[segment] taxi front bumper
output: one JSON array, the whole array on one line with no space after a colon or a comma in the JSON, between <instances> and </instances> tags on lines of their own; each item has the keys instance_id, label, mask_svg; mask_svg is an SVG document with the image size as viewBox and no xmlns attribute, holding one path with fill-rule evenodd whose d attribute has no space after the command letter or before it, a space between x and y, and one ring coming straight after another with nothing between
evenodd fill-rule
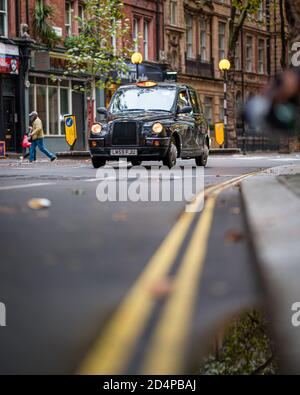
<instances>
[{"instance_id":1,"label":"taxi front bumper","mask_svg":"<svg viewBox=\"0 0 300 395\"><path fill-rule=\"evenodd\" d=\"M141 146L105 146L105 140L100 138L95 139L91 138L89 140L89 150L92 157L100 157L104 159L117 160L121 157L123 158L125 157L134 159L138 158L144 160L159 160L163 159L166 155L169 147L170 142L170 138L155 138L146 140L145 145ZM119 150L137 150L137 155L112 155L111 152L116 149Z\"/></svg>"}]
</instances>

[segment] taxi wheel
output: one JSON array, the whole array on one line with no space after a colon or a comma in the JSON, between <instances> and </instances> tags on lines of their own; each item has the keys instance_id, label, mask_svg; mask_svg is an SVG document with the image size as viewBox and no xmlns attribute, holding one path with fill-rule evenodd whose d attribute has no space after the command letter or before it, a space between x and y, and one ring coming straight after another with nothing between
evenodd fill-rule
<instances>
[{"instance_id":1,"label":"taxi wheel","mask_svg":"<svg viewBox=\"0 0 300 395\"><path fill-rule=\"evenodd\" d=\"M209 149L206 143L205 145L203 154L195 158L196 164L198 166L200 166L205 167L207 164L209 153Z\"/></svg>"},{"instance_id":2,"label":"taxi wheel","mask_svg":"<svg viewBox=\"0 0 300 395\"><path fill-rule=\"evenodd\" d=\"M142 162L141 160L136 159L132 159L131 162L132 166L140 166Z\"/></svg>"},{"instance_id":3,"label":"taxi wheel","mask_svg":"<svg viewBox=\"0 0 300 395\"><path fill-rule=\"evenodd\" d=\"M99 158L95 157L92 157L91 160L92 160L92 164L94 168L99 168L103 166L105 166L106 162L106 160L104 159Z\"/></svg>"},{"instance_id":4,"label":"taxi wheel","mask_svg":"<svg viewBox=\"0 0 300 395\"><path fill-rule=\"evenodd\" d=\"M174 140L172 140L170 144L170 146L166 155L164 159L163 160L163 164L169 168L170 169L176 165L177 158L178 154L178 151Z\"/></svg>"}]
</instances>

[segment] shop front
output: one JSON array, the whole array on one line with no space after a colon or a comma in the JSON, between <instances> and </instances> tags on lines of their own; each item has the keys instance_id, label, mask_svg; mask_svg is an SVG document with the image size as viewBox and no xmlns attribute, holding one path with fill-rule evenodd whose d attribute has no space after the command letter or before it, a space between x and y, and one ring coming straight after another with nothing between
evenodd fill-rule
<instances>
[{"instance_id":1,"label":"shop front","mask_svg":"<svg viewBox=\"0 0 300 395\"><path fill-rule=\"evenodd\" d=\"M76 117L78 138L74 150L83 150L86 146L86 102L85 95L80 89L84 84L84 79L76 78L69 76L64 76L65 58L63 53L50 52L41 50L37 50L32 53L32 59L29 74L29 111L37 111L43 123L47 147L54 152L70 150L65 140L64 119L64 115L73 113Z\"/></svg>"},{"instance_id":2,"label":"shop front","mask_svg":"<svg viewBox=\"0 0 300 395\"><path fill-rule=\"evenodd\" d=\"M0 140L5 142L6 151L17 151L20 145L22 134L19 128L19 117L18 117L20 105L17 92L19 80L19 69L20 65L19 54L19 50L18 46L1 42L0 45Z\"/></svg>"}]
</instances>

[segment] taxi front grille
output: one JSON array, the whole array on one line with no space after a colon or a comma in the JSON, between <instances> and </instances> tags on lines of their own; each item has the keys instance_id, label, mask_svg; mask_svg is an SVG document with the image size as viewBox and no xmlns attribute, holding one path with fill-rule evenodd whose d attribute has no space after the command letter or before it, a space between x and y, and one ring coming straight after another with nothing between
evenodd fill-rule
<instances>
[{"instance_id":1,"label":"taxi front grille","mask_svg":"<svg viewBox=\"0 0 300 395\"><path fill-rule=\"evenodd\" d=\"M137 123L135 122L115 122L113 127L112 142L113 145L121 146L128 145L137 145Z\"/></svg>"}]
</instances>

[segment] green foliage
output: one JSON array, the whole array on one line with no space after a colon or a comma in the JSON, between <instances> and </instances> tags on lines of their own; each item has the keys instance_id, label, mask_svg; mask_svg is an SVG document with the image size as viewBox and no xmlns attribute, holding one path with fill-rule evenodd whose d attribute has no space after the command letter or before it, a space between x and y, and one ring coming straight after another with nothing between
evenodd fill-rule
<instances>
[{"instance_id":1,"label":"green foliage","mask_svg":"<svg viewBox=\"0 0 300 395\"><path fill-rule=\"evenodd\" d=\"M261 0L232 0L232 6L241 11L248 10L246 11L250 14L256 13L258 11L260 4L263 1Z\"/></svg>"},{"instance_id":2,"label":"green foliage","mask_svg":"<svg viewBox=\"0 0 300 395\"><path fill-rule=\"evenodd\" d=\"M232 0L231 14L229 22L229 41L228 56L232 64L234 64L233 60L235 55L236 47L240 32L243 27L245 22L247 18L250 19L255 16L259 9L260 3L261 5L261 0Z\"/></svg>"},{"instance_id":3,"label":"green foliage","mask_svg":"<svg viewBox=\"0 0 300 395\"><path fill-rule=\"evenodd\" d=\"M209 356L203 363L200 369L200 374L205 375L251 375L255 374L260 375L275 375L278 369L274 355L273 346L266 333L266 322L262 313L257 311L244 314L239 319L234 321L230 326L225 337L222 348L218 356Z\"/></svg>"},{"instance_id":4,"label":"green foliage","mask_svg":"<svg viewBox=\"0 0 300 395\"><path fill-rule=\"evenodd\" d=\"M131 45L127 39L129 31L129 24L123 13L123 3L119 0L87 0L85 3L85 18L76 18L79 24L80 31L78 36L68 38L65 43L67 50L67 72L75 74L84 74L90 77L86 86L86 91L91 91L94 85L102 88L120 80L118 76L121 72L125 72L128 70L124 59L128 58L132 51ZM119 44L114 47L112 37Z\"/></svg>"},{"instance_id":5,"label":"green foliage","mask_svg":"<svg viewBox=\"0 0 300 395\"><path fill-rule=\"evenodd\" d=\"M33 31L35 36L40 42L52 47L56 46L60 40L60 39L56 34L52 27L51 23L51 19L54 15L54 9L50 4L45 4L43 0L36 0L35 5L33 12Z\"/></svg>"}]
</instances>

